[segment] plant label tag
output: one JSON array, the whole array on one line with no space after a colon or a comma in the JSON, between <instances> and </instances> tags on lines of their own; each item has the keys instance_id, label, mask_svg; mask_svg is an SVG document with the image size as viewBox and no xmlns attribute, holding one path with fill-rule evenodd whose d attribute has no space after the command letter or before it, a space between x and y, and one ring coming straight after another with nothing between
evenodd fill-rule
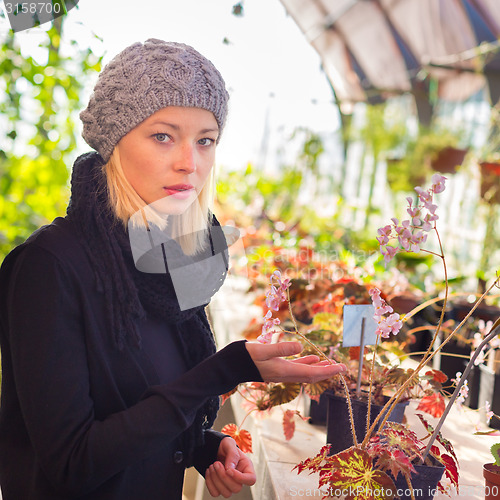
<instances>
[{"instance_id":1,"label":"plant label tag","mask_svg":"<svg viewBox=\"0 0 500 500\"><path fill-rule=\"evenodd\" d=\"M372 345L376 343L377 339L376 331L378 326L377 322L373 318L375 310L372 304L355 304L353 305L344 305L343 310L343 347L351 347L363 345Z\"/></svg>"}]
</instances>

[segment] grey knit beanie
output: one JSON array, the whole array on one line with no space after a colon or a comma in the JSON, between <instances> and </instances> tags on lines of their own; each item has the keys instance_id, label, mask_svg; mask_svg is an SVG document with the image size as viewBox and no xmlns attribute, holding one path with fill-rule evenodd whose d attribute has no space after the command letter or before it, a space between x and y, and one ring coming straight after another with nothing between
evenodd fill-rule
<instances>
[{"instance_id":1,"label":"grey knit beanie","mask_svg":"<svg viewBox=\"0 0 500 500\"><path fill-rule=\"evenodd\" d=\"M218 124L220 138L227 115L229 93L226 90L222 76L210 61L188 45L149 38L144 44L136 43L125 49L111 60L100 74L87 108L79 114L83 124L82 136L107 162L119 140L140 123L160 109L171 106L195 107L205 109L213 113Z\"/></svg>"}]
</instances>

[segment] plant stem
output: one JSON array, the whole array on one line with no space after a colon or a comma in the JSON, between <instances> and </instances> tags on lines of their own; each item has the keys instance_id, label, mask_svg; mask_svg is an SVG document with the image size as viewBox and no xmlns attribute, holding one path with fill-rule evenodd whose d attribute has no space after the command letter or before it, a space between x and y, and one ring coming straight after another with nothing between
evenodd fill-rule
<instances>
[{"instance_id":1,"label":"plant stem","mask_svg":"<svg viewBox=\"0 0 500 500\"><path fill-rule=\"evenodd\" d=\"M458 396L461 388L474 365L474 362L479 355L486 344L497 335L496 330L500 325L500 316L493 325L490 331L476 349L473 354L456 386L456 388L451 397L438 423L435 428L433 433L422 455L422 463L424 462L446 418Z\"/></svg>"},{"instance_id":2,"label":"plant stem","mask_svg":"<svg viewBox=\"0 0 500 500\"><path fill-rule=\"evenodd\" d=\"M366 431L367 434L370 426L371 401L372 397L373 377L375 362L376 353L380 337L378 334L377 338L373 353L372 361L370 371L369 380L368 403L367 408Z\"/></svg>"},{"instance_id":3,"label":"plant stem","mask_svg":"<svg viewBox=\"0 0 500 500\"><path fill-rule=\"evenodd\" d=\"M420 311L433 304L445 300L441 297L434 297L436 298L426 300L421 304L412 309L411 311L404 315L405 321L412 317ZM479 293L456 292L448 294L448 298L455 297L465 296L467 297L473 295L480 298L481 294ZM491 298L496 298L500 297L500 294L492 295L491 294Z\"/></svg>"},{"instance_id":4,"label":"plant stem","mask_svg":"<svg viewBox=\"0 0 500 500\"><path fill-rule=\"evenodd\" d=\"M368 432L362 444L362 447L366 446L370 437L381 418L385 415L384 419L380 426L382 429L385 424L392 410L399 400L403 393L415 377L425 365L429 361L448 343L467 321L474 311L482 302L492 288L499 285L500 281L500 277L498 277L492 284L481 296L476 302L469 312L465 317L446 339L431 353L432 343L426 352L429 354L423 358L415 369L412 377L411 377L401 386L384 406L384 408L375 419ZM434 338L435 339L437 335L435 333ZM440 325L436 328L438 329Z\"/></svg>"},{"instance_id":5,"label":"plant stem","mask_svg":"<svg viewBox=\"0 0 500 500\"><path fill-rule=\"evenodd\" d=\"M242 427L244 423L247 418L253 411L258 411L255 409L250 409L252 410L248 411L237 428L241 430Z\"/></svg>"},{"instance_id":6,"label":"plant stem","mask_svg":"<svg viewBox=\"0 0 500 500\"><path fill-rule=\"evenodd\" d=\"M292 309L290 297L288 288L287 290L287 299L290 317L293 323L295 331L290 333L298 335L302 339L312 347L319 355L321 357L327 360L331 365L334 362L329 358L313 343L303 334L299 330ZM353 440L354 446L357 446L357 439L356 434L351 400L347 383L343 375L339 374L341 380L343 385L346 396L348 407L351 429Z\"/></svg>"}]
</instances>

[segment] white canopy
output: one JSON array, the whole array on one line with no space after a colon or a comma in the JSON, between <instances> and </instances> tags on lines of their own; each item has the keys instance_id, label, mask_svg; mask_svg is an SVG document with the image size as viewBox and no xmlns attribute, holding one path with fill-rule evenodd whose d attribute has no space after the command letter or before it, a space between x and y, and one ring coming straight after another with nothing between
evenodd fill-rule
<instances>
[{"instance_id":1,"label":"white canopy","mask_svg":"<svg viewBox=\"0 0 500 500\"><path fill-rule=\"evenodd\" d=\"M500 34L500 0L280 0L298 25L308 41L317 51L340 104L344 106L360 101L378 102L392 95L412 91L415 95L429 83L429 76L438 81L439 97L447 100L460 101L466 99L488 84L492 105L500 98L500 58L497 54Z\"/></svg>"}]
</instances>

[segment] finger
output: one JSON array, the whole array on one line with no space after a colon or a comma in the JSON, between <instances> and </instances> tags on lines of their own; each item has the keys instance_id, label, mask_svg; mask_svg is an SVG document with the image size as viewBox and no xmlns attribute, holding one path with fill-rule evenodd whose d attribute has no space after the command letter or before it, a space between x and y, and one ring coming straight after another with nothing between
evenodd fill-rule
<instances>
[{"instance_id":1,"label":"finger","mask_svg":"<svg viewBox=\"0 0 500 500\"><path fill-rule=\"evenodd\" d=\"M213 476L215 472L209 468L206 470L205 475L205 483L209 492L212 497L216 497L220 496L220 493L216 487L213 481Z\"/></svg>"},{"instance_id":2,"label":"finger","mask_svg":"<svg viewBox=\"0 0 500 500\"><path fill-rule=\"evenodd\" d=\"M319 362L319 357L316 355L308 355L306 356L300 357L293 360L294 363L301 364L310 364Z\"/></svg>"},{"instance_id":3,"label":"finger","mask_svg":"<svg viewBox=\"0 0 500 500\"><path fill-rule=\"evenodd\" d=\"M283 382L302 382L313 383L330 378L340 373L344 373L346 369L345 365L341 364L315 365L304 365L287 362L286 361L280 373L276 378Z\"/></svg>"},{"instance_id":4,"label":"finger","mask_svg":"<svg viewBox=\"0 0 500 500\"><path fill-rule=\"evenodd\" d=\"M281 342L274 344L262 344L258 342L247 342L245 345L250 355L254 361L265 361L274 358L292 356L298 354L303 350L302 345L298 342Z\"/></svg>"},{"instance_id":5,"label":"finger","mask_svg":"<svg viewBox=\"0 0 500 500\"><path fill-rule=\"evenodd\" d=\"M255 472L241 472L236 469L232 469L228 471L227 470L227 474L240 484L251 486L256 483L256 476Z\"/></svg>"},{"instance_id":6,"label":"finger","mask_svg":"<svg viewBox=\"0 0 500 500\"><path fill-rule=\"evenodd\" d=\"M311 376L313 383L322 380L327 379L339 374L345 373L348 370L344 364L327 364L325 365L319 365L309 366L311 372Z\"/></svg>"},{"instance_id":7,"label":"finger","mask_svg":"<svg viewBox=\"0 0 500 500\"><path fill-rule=\"evenodd\" d=\"M242 484L229 475L220 462L214 463L214 467L217 477L214 481L223 496L227 494L238 493L242 488ZM230 469L228 470L232 471L235 469Z\"/></svg>"},{"instance_id":8,"label":"finger","mask_svg":"<svg viewBox=\"0 0 500 500\"><path fill-rule=\"evenodd\" d=\"M232 493L230 489L226 486L221 478L221 476L224 471L224 466L220 462L216 462L211 464L209 468L211 483L212 481L214 491L218 491L218 495L221 495L226 498L230 497Z\"/></svg>"},{"instance_id":9,"label":"finger","mask_svg":"<svg viewBox=\"0 0 500 500\"><path fill-rule=\"evenodd\" d=\"M241 459L236 469L226 471L228 475L236 480L240 483L250 486L256 483L256 476L254 467L251 459L245 454L241 453Z\"/></svg>"},{"instance_id":10,"label":"finger","mask_svg":"<svg viewBox=\"0 0 500 500\"><path fill-rule=\"evenodd\" d=\"M321 360L316 363L312 363L311 365L316 367L323 366L335 365L338 364L338 363L332 360Z\"/></svg>"},{"instance_id":11,"label":"finger","mask_svg":"<svg viewBox=\"0 0 500 500\"><path fill-rule=\"evenodd\" d=\"M317 365L326 366L332 364L337 364L337 362L328 360L322 360L318 362Z\"/></svg>"}]
</instances>

